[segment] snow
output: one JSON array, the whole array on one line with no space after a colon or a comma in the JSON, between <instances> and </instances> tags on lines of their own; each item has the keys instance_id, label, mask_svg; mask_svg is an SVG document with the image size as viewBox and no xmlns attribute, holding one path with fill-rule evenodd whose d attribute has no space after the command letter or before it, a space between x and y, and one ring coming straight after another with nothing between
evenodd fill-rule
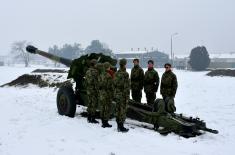
<instances>
[{"instance_id":1,"label":"snow","mask_svg":"<svg viewBox=\"0 0 235 155\"><path fill-rule=\"evenodd\" d=\"M79 107L75 118L70 118L58 115L56 105L56 96L57 90L53 88L38 88L34 85L27 88L11 87L0 88L0 120L1 124L0 133L0 155L30 154L39 155L62 155L105 154L110 155L143 154L154 155L158 154L191 155L203 155L214 154L218 155L233 154L233 148L235 145L235 94L235 80L231 77L209 77L204 75L208 72L195 72L174 70L178 78L179 86L176 99L177 112L200 117L206 121L208 127L219 130L220 134L216 135L210 133L206 133L198 137L186 139L174 134L170 134L167 136L162 136L158 133L151 130L140 128L128 124L139 122L127 119L128 126L131 130L127 133L121 133L117 132L115 120L109 122L114 126L109 129L103 129L100 124L90 124L83 118L79 115L79 111L85 110L84 107ZM28 68L18 67L0 67L0 85L10 81L25 73L28 73L39 67L32 67ZM161 76L164 70L160 68L159 75ZM145 101L145 96L143 93L143 101ZM158 91L158 98L160 96Z\"/></svg>"}]
</instances>

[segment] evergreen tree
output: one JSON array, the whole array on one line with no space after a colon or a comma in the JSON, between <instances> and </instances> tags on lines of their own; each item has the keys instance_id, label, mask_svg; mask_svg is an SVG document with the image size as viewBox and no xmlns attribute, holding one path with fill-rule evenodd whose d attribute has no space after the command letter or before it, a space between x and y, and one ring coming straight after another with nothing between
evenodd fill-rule
<instances>
[{"instance_id":1,"label":"evergreen tree","mask_svg":"<svg viewBox=\"0 0 235 155\"><path fill-rule=\"evenodd\" d=\"M85 50L85 51L87 54L94 53L103 53L105 55L111 56L113 55L112 50L110 50L106 44L102 43L98 40L94 40L90 43L92 44L88 46Z\"/></svg>"},{"instance_id":2,"label":"evergreen tree","mask_svg":"<svg viewBox=\"0 0 235 155\"><path fill-rule=\"evenodd\" d=\"M207 47L201 46L197 46L199 47L196 47L191 50L189 63L191 66L193 70L200 71L205 70L209 65L210 64L210 60L208 52L206 48Z\"/></svg>"}]
</instances>

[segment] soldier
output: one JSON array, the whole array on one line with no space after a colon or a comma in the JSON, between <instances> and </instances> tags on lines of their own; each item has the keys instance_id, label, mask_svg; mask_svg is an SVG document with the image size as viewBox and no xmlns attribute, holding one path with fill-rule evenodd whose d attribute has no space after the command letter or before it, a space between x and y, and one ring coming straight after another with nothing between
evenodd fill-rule
<instances>
[{"instance_id":1,"label":"soldier","mask_svg":"<svg viewBox=\"0 0 235 155\"><path fill-rule=\"evenodd\" d=\"M163 66L165 67L165 71L162 76L160 90L160 92L166 104L166 111L170 113L172 113L176 111L176 108L174 103L174 99L177 89L178 86L177 79L176 75L172 72L171 65L172 64L167 63Z\"/></svg>"},{"instance_id":2,"label":"soldier","mask_svg":"<svg viewBox=\"0 0 235 155\"><path fill-rule=\"evenodd\" d=\"M92 59L90 62L90 67L87 71L85 77L86 85L88 101L88 106L87 110L88 114L88 122L91 123L100 123L95 119L95 115L98 102L98 87L97 85L98 81L97 76L98 78L98 72L95 66L97 62L95 59Z\"/></svg>"},{"instance_id":3,"label":"soldier","mask_svg":"<svg viewBox=\"0 0 235 155\"><path fill-rule=\"evenodd\" d=\"M139 66L139 59L135 59L133 60L134 66L131 71L131 87L132 99L137 102L141 102L142 94L143 85L144 81L144 73L143 69Z\"/></svg>"},{"instance_id":4,"label":"soldier","mask_svg":"<svg viewBox=\"0 0 235 155\"><path fill-rule=\"evenodd\" d=\"M118 71L116 72L114 80L115 92L116 110L116 118L117 126L118 131L124 132L128 132L129 129L125 128L123 124L124 124L126 117L126 110L129 98L130 90L130 84L129 75L126 71L126 66L127 62L126 59L121 59L119 62L120 67Z\"/></svg>"},{"instance_id":5,"label":"soldier","mask_svg":"<svg viewBox=\"0 0 235 155\"><path fill-rule=\"evenodd\" d=\"M148 104L152 106L156 98L156 93L158 89L159 83L159 78L158 73L154 68L154 64L153 60L149 60L148 63L148 69L145 73L144 78L144 90L146 94L147 101L147 105Z\"/></svg>"},{"instance_id":6,"label":"soldier","mask_svg":"<svg viewBox=\"0 0 235 155\"><path fill-rule=\"evenodd\" d=\"M109 72L110 70L110 64L107 62L105 62L103 66L104 66L104 70L102 71L98 77L99 93L99 98L101 109L101 116L100 114L102 121L102 126L103 128L107 127L109 128L113 126L109 124L108 121L110 117L111 105L114 94L114 90L113 81L112 77Z\"/></svg>"}]
</instances>

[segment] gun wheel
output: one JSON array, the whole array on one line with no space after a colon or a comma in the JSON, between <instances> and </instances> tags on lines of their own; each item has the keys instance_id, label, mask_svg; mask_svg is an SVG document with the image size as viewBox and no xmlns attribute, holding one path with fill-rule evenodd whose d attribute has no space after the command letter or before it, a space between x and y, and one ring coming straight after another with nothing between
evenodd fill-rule
<instances>
[{"instance_id":1,"label":"gun wheel","mask_svg":"<svg viewBox=\"0 0 235 155\"><path fill-rule=\"evenodd\" d=\"M65 112L67 108L68 104L68 102L66 96L63 94L62 94L59 99L59 103L60 105L59 106L60 110L58 111L62 111Z\"/></svg>"},{"instance_id":2,"label":"gun wheel","mask_svg":"<svg viewBox=\"0 0 235 155\"><path fill-rule=\"evenodd\" d=\"M74 117L76 110L76 104L75 95L73 90L72 87L68 87L64 86L60 88L57 94L57 105L58 113L61 115L69 116L70 117Z\"/></svg>"}]
</instances>

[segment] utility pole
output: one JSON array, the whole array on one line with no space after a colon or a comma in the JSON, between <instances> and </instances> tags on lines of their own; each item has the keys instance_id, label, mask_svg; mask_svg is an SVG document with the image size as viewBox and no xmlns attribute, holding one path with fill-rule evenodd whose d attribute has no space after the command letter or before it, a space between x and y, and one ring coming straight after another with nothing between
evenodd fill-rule
<instances>
[{"instance_id":1,"label":"utility pole","mask_svg":"<svg viewBox=\"0 0 235 155\"><path fill-rule=\"evenodd\" d=\"M172 66L174 66L174 59L173 46L173 37L179 34L177 33L175 33L171 35L171 50L170 57Z\"/></svg>"}]
</instances>

